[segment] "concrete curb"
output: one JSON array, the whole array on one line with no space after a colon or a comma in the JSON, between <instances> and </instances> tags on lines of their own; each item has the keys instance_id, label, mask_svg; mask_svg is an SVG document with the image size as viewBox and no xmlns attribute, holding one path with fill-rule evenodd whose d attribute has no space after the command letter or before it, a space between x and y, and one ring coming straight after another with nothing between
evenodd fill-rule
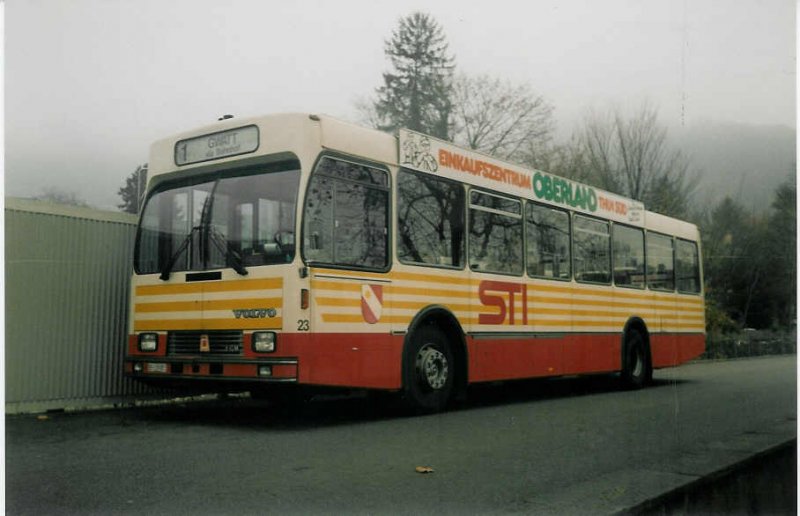
<instances>
[{"instance_id":1,"label":"concrete curb","mask_svg":"<svg viewBox=\"0 0 800 516\"><path fill-rule=\"evenodd\" d=\"M733 512L742 513L796 513L797 487L796 469L797 461L797 438L791 438L760 451L748 457L726 465L710 473L676 487L662 494L616 513L620 515L664 514L682 513L686 514L712 512L725 513Z\"/></svg>"}]
</instances>

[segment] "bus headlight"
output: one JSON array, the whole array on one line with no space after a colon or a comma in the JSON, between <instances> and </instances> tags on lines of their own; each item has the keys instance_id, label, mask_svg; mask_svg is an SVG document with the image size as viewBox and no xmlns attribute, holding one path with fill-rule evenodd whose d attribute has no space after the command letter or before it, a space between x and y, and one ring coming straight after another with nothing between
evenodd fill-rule
<instances>
[{"instance_id":1,"label":"bus headlight","mask_svg":"<svg viewBox=\"0 0 800 516\"><path fill-rule=\"evenodd\" d=\"M275 351L276 345L276 334L273 332L254 332L252 339L253 350L258 353L270 353Z\"/></svg>"},{"instance_id":2,"label":"bus headlight","mask_svg":"<svg viewBox=\"0 0 800 516\"><path fill-rule=\"evenodd\" d=\"M139 335L138 341L138 345L139 351L146 352L152 352L157 350L158 344L158 335L155 333L143 333Z\"/></svg>"}]
</instances>

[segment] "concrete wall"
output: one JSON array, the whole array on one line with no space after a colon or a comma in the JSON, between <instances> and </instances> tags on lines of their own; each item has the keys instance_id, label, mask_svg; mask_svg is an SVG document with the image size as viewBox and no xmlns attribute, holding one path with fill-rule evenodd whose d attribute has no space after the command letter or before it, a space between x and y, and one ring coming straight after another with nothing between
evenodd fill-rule
<instances>
[{"instance_id":1,"label":"concrete wall","mask_svg":"<svg viewBox=\"0 0 800 516\"><path fill-rule=\"evenodd\" d=\"M117 402L131 396L147 394L148 390L122 377L122 367L127 331L127 309L136 217L127 214L56 205L35 201L5 198L5 392L7 413L31 411Z\"/></svg>"}]
</instances>

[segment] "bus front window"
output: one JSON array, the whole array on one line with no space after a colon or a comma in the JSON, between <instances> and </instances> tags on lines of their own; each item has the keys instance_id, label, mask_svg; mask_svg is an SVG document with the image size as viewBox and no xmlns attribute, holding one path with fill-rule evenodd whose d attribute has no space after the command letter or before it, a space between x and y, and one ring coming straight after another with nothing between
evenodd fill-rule
<instances>
[{"instance_id":1,"label":"bus front window","mask_svg":"<svg viewBox=\"0 0 800 516\"><path fill-rule=\"evenodd\" d=\"M137 237L134 267L139 274L161 273L166 278L173 271L196 271L232 267L242 274L247 272L245 267L292 262L294 255L295 210L300 174L299 170L283 170L258 173L249 170L247 174L218 176L212 179L172 182L157 188L145 205Z\"/></svg>"}]
</instances>

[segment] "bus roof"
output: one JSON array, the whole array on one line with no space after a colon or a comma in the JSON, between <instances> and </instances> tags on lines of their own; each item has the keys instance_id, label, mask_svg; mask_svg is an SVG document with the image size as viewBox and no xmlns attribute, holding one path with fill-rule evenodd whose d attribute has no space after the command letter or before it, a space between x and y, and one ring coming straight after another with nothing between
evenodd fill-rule
<instances>
[{"instance_id":1,"label":"bus roof","mask_svg":"<svg viewBox=\"0 0 800 516\"><path fill-rule=\"evenodd\" d=\"M220 166L249 157L285 152L314 159L321 148L395 166L399 166L563 208L582 213L654 230L693 240L698 238L697 228L692 224L646 210L641 202L535 169L529 169L410 130L400 129L396 135L346 122L329 116L304 113L287 113L245 118L230 118L156 141L151 148L149 174L151 178L166 173Z\"/></svg>"}]
</instances>

